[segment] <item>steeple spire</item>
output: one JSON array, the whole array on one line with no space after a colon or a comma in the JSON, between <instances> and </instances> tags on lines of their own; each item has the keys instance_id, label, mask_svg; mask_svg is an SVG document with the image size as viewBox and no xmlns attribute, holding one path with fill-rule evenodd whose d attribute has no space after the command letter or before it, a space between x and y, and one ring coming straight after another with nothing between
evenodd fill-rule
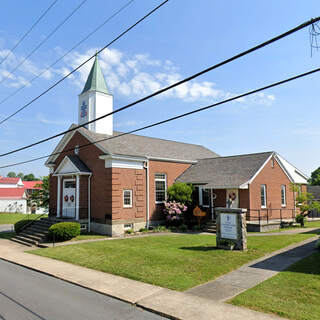
<instances>
[{"instance_id":1,"label":"steeple spire","mask_svg":"<svg viewBox=\"0 0 320 320\"><path fill-rule=\"evenodd\" d=\"M97 91L102 93L109 94L103 74L98 60L97 54L96 53L94 62L86 82L84 88L81 93L82 94L88 91Z\"/></svg>"}]
</instances>

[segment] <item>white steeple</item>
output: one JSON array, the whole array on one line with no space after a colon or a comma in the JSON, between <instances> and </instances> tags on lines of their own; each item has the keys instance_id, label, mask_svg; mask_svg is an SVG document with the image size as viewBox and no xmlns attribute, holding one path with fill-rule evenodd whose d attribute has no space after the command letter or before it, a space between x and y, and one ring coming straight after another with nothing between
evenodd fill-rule
<instances>
[{"instance_id":1,"label":"white steeple","mask_svg":"<svg viewBox=\"0 0 320 320\"><path fill-rule=\"evenodd\" d=\"M113 96L108 92L105 80L99 64L97 56L96 57L86 82L84 88L79 96L78 115L78 124L80 125L104 115L113 111ZM99 133L111 135L113 134L113 116L111 115L107 117L97 121L85 126L88 130L93 131Z\"/></svg>"}]
</instances>

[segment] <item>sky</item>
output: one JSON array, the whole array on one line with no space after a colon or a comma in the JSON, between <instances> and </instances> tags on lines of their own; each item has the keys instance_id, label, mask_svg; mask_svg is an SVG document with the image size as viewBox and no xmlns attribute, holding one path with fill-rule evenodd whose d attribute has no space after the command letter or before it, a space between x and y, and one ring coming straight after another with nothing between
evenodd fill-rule
<instances>
[{"instance_id":1,"label":"sky","mask_svg":"<svg viewBox=\"0 0 320 320\"><path fill-rule=\"evenodd\" d=\"M215 0L170 0L167 4L101 53L99 59L109 91L113 94L115 109L254 46L294 27L320 14L318 1L278 0L231 0L227 2ZM8 57L0 66L0 101L7 99L0 106L0 121L37 96L113 39L162 1L156 0L134 0L120 13L51 68L46 69L130 0L88 0L45 42L46 37L84 0L58 0L39 23L13 52L9 52L28 29L51 4L54 0L31 1L19 0L19 9L14 1L3 0L0 30L0 61L9 53ZM269 151L275 151L308 175L320 165L320 125L319 94L320 72L308 77L172 122L143 131L138 134L202 145L223 156ZM114 116L114 128L119 131L129 131L269 84L319 67L320 50L311 51L309 27L269 46L244 57ZM71 124L77 122L78 96L83 87L93 61L90 61L78 71L9 120L0 125L0 153L6 152L68 129ZM0 166L50 154L60 139L56 139L30 149L0 158ZM48 175L48 170L44 165L45 159L0 170L0 175L5 175L10 171L32 173L38 176ZM15 72L9 73L28 56ZM18 93L6 99L22 86ZM29 81L40 74L36 81ZM30 54L42 42L41 46Z\"/></svg>"}]
</instances>

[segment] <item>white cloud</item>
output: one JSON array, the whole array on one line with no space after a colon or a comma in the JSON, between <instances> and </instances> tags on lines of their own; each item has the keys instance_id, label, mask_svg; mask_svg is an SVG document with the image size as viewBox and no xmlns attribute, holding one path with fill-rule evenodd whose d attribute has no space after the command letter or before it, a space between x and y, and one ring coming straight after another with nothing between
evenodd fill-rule
<instances>
[{"instance_id":1,"label":"white cloud","mask_svg":"<svg viewBox=\"0 0 320 320\"><path fill-rule=\"evenodd\" d=\"M55 125L65 126L69 124L69 121L63 120L53 120L45 118L42 114L38 113L36 117L39 122L44 124Z\"/></svg>"},{"instance_id":2,"label":"white cloud","mask_svg":"<svg viewBox=\"0 0 320 320\"><path fill-rule=\"evenodd\" d=\"M112 93L127 96L138 96L147 95L162 88L172 84L182 79L182 75L178 72L178 68L169 60L162 61L157 59L153 59L147 54L137 54L130 56L116 49L110 49L106 48L99 56L100 64L106 79L107 85ZM193 80L189 82L182 84L162 94L158 98L173 98L182 99L185 101L197 101L216 102L236 95L233 93L218 87L214 82ZM274 95L260 93L246 99L242 98L237 101L249 104L258 104L268 106L272 104L275 99ZM96 52L93 48L84 53L75 52L69 55L65 58L65 62L72 68L74 68ZM81 68L72 81L75 84L81 89L82 88L93 63L93 61Z\"/></svg>"}]
</instances>

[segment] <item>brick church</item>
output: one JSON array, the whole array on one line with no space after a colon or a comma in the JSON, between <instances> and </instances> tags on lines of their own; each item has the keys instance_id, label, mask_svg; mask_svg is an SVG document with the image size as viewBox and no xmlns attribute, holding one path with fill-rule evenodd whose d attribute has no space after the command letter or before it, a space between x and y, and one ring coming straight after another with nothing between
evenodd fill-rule
<instances>
[{"instance_id":1,"label":"brick church","mask_svg":"<svg viewBox=\"0 0 320 320\"><path fill-rule=\"evenodd\" d=\"M64 135L46 162L50 172L50 199L49 214L56 217L75 220L86 226L91 231L115 236L122 235L127 228L136 230L163 222L164 218L162 211L167 188L176 181L192 183L197 189L197 200L202 207L207 209L209 218L213 214L214 206L228 206L245 208L249 210L273 210L275 216L280 209L283 216L290 215L295 208L294 199L295 195L290 189L290 183L299 183L304 189L308 180L305 175L275 152L270 152L226 157L222 157L203 146L131 134L119 136L121 133L113 130L113 115L79 128ZM113 97L108 90L104 77L96 57L83 90L79 96L78 109L78 125L80 125L113 111ZM73 123L70 128L78 126Z\"/></svg>"}]
</instances>

